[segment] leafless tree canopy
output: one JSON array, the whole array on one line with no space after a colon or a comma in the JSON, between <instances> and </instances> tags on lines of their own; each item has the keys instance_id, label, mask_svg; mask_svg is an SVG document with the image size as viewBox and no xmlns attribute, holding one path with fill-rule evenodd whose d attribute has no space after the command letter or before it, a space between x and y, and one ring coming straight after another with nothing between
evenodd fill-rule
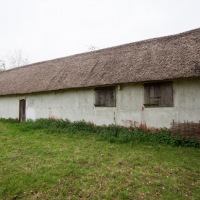
<instances>
[{"instance_id":1,"label":"leafless tree canopy","mask_svg":"<svg viewBox=\"0 0 200 200\"><path fill-rule=\"evenodd\" d=\"M5 64L4 60L0 60L0 71L6 70L5 69Z\"/></svg>"},{"instance_id":2,"label":"leafless tree canopy","mask_svg":"<svg viewBox=\"0 0 200 200\"><path fill-rule=\"evenodd\" d=\"M9 69L18 67L29 64L28 58L23 56L22 53L23 52L19 49L17 50L11 51L7 53L7 54L4 58L0 58L0 71L6 70Z\"/></svg>"},{"instance_id":3,"label":"leafless tree canopy","mask_svg":"<svg viewBox=\"0 0 200 200\"><path fill-rule=\"evenodd\" d=\"M17 67L21 66L26 65L29 63L28 58L24 58L23 54L22 56L22 51L20 50L14 50L16 51L9 52L6 57L6 68L8 69Z\"/></svg>"},{"instance_id":4,"label":"leafless tree canopy","mask_svg":"<svg viewBox=\"0 0 200 200\"><path fill-rule=\"evenodd\" d=\"M94 51L100 49L98 47L91 45L90 47L89 45L88 52L90 51Z\"/></svg>"}]
</instances>

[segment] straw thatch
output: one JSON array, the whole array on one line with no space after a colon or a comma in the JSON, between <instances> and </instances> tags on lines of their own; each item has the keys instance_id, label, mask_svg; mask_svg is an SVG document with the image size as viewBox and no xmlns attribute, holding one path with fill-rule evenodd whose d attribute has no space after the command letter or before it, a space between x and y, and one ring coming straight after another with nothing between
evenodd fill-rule
<instances>
[{"instance_id":1,"label":"straw thatch","mask_svg":"<svg viewBox=\"0 0 200 200\"><path fill-rule=\"evenodd\" d=\"M105 85L150 81L154 81L194 77L200 77L200 28L183 33L171 36L164 37L147 40L123 45L100 50L57 59L33 64L22 67L0 72L0 95L21 94L55 90Z\"/></svg>"}]
</instances>

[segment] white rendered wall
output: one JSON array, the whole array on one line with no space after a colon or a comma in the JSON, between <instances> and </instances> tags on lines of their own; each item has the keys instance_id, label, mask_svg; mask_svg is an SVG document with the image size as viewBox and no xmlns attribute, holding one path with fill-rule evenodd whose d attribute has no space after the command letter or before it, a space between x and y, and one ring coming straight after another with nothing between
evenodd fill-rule
<instances>
[{"instance_id":1,"label":"white rendered wall","mask_svg":"<svg viewBox=\"0 0 200 200\"><path fill-rule=\"evenodd\" d=\"M94 107L94 89L77 89L60 92L53 92L41 94L35 94L23 96L14 96L0 97L0 118L19 118L19 99L26 98L26 118L34 120L40 118L68 119L71 121L83 120L92 122L99 125L106 124L116 124L126 126L139 126L142 124L146 124L147 126L156 128L165 127L169 128L173 120L180 123L185 121L194 122L199 122L200 118L200 80L182 80L173 82L174 98L174 107L148 108L143 108L144 98L144 89L142 84L123 85L123 86L117 88L117 98L116 107Z\"/></svg>"},{"instance_id":2,"label":"white rendered wall","mask_svg":"<svg viewBox=\"0 0 200 200\"><path fill-rule=\"evenodd\" d=\"M10 96L6 96L4 97L0 97L0 118L11 118L15 119L19 117L19 99L18 97Z\"/></svg>"}]
</instances>

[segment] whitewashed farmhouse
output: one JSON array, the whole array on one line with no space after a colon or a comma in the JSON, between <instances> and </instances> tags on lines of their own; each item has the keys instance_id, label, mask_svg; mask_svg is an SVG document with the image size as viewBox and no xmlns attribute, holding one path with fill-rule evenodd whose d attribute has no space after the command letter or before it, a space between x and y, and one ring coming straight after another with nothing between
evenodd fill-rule
<instances>
[{"instance_id":1,"label":"whitewashed farmhouse","mask_svg":"<svg viewBox=\"0 0 200 200\"><path fill-rule=\"evenodd\" d=\"M47 118L64 119L68 119L72 121L84 120L98 125L109 124L115 124L124 126L156 128L166 127L178 131L184 131L191 134L200 134L200 128L200 28L175 35L141 41L123 45L52 60L36 63L6 71L0 72L0 118L17 118L21 121L29 119Z\"/></svg>"}]
</instances>

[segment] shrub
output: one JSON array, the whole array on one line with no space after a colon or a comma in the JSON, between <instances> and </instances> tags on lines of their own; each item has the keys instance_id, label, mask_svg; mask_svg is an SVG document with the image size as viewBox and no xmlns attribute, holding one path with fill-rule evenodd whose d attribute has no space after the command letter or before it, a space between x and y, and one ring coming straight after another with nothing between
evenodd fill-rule
<instances>
[{"instance_id":1,"label":"shrub","mask_svg":"<svg viewBox=\"0 0 200 200\"><path fill-rule=\"evenodd\" d=\"M20 130L22 131L43 130L48 133L70 133L74 134L77 132L87 135L90 134L94 134L97 139L106 140L110 142L125 143L136 143L140 142L145 143L158 143L171 145L175 146L200 147L200 142L192 138L184 138L179 135L172 135L168 129L162 129L157 131L153 133L149 131L142 130L138 128L132 129L119 126L112 125L106 126L97 126L91 123L86 123L85 121L81 121L71 122L68 120L43 119L38 119L35 121L29 120L23 123L19 123ZM18 121L14 119L0 119L0 121L4 122L13 123L18 123Z\"/></svg>"},{"instance_id":2,"label":"shrub","mask_svg":"<svg viewBox=\"0 0 200 200\"><path fill-rule=\"evenodd\" d=\"M9 119L0 118L0 121L3 122L14 123L18 123L20 121L17 119L7 118Z\"/></svg>"}]
</instances>

